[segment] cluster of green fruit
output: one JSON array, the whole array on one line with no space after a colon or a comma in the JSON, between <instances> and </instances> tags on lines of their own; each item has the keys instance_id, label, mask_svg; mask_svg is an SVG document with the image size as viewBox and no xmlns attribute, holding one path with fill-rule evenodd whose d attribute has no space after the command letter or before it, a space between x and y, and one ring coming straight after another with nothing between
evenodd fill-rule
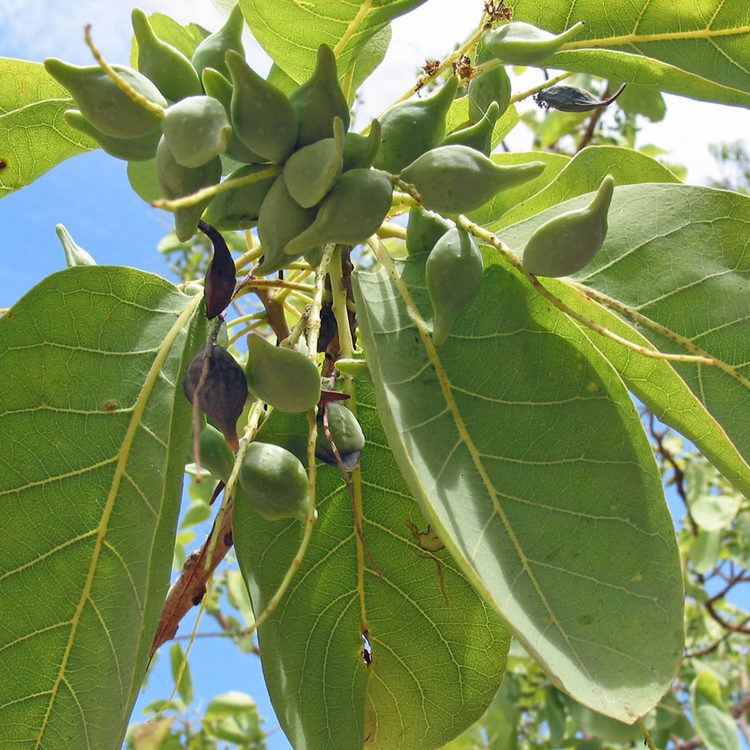
<instances>
[{"instance_id":1,"label":"cluster of green fruit","mask_svg":"<svg viewBox=\"0 0 750 750\"><path fill-rule=\"evenodd\" d=\"M305 412L319 405L321 398L320 378L314 362L297 350L275 346L255 333L248 337L248 359L244 370L222 346L212 341L198 352L188 367L183 384L187 398L192 404L195 400L211 422L203 428L200 438L201 463L220 481L228 482L234 463L234 450L238 449L237 422L244 409L248 393L287 414ZM303 521L307 513L308 484L306 470L297 456L281 446L255 441L248 446L241 464L235 498L238 503L252 508L266 519L297 518ZM328 402L319 407L316 455L319 460L352 471L357 465L366 440L355 416L343 403Z\"/></svg>"},{"instance_id":2,"label":"cluster of green fruit","mask_svg":"<svg viewBox=\"0 0 750 750\"><path fill-rule=\"evenodd\" d=\"M237 5L223 27L200 42L190 59L155 34L144 11L134 9L132 19L138 51L138 70L119 65L78 67L52 58L44 62L49 73L70 91L79 109L66 112L68 122L90 136L109 154L130 161L155 159L156 177L164 198L172 200L189 196L222 180L222 154L245 164L227 177L227 182L239 182L240 187L175 210L176 234L182 241L192 237L204 212L207 223L225 231L256 226L266 255L258 275L270 273L327 242L358 244L376 231L391 206L392 186L390 175L370 168L380 140L376 126L367 138L347 131L350 120L349 106L339 84L334 53L326 44L320 47L313 76L288 96L253 70L245 61L242 43L243 18Z\"/></svg>"}]
</instances>

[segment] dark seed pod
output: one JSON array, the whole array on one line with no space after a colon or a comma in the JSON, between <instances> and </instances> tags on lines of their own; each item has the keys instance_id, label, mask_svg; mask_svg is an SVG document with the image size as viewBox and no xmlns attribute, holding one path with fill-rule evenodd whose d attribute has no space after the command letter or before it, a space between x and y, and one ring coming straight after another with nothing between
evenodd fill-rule
<instances>
[{"instance_id":1,"label":"dark seed pod","mask_svg":"<svg viewBox=\"0 0 750 750\"><path fill-rule=\"evenodd\" d=\"M340 457L344 469L351 471L357 468L361 454L365 446L365 437L361 427L354 414L341 402L330 402L325 405L327 426ZM327 464L338 467L339 463L324 429L323 410L318 413L317 422L316 457Z\"/></svg>"},{"instance_id":2,"label":"dark seed pod","mask_svg":"<svg viewBox=\"0 0 750 750\"><path fill-rule=\"evenodd\" d=\"M236 273L235 264L227 245L220 232L202 220L198 222L198 228L210 239L213 247L213 254L208 266L205 278L204 297L206 308L206 316L209 320L223 313L230 303L235 289Z\"/></svg>"},{"instance_id":3,"label":"dark seed pod","mask_svg":"<svg viewBox=\"0 0 750 750\"><path fill-rule=\"evenodd\" d=\"M201 409L223 434L230 448L236 452L239 446L236 424L242 412L248 394L246 378L243 369L227 351L217 344L208 344L198 352L188 366L183 382L184 392L191 405L196 398ZM207 368L202 387L198 389L205 366Z\"/></svg>"},{"instance_id":4,"label":"dark seed pod","mask_svg":"<svg viewBox=\"0 0 750 750\"><path fill-rule=\"evenodd\" d=\"M600 99L589 92L576 86L566 85L555 85L541 91L533 97L540 108L553 109L566 112L584 112L607 106L616 100L624 90L626 84L622 84L615 94L605 99Z\"/></svg>"},{"instance_id":5,"label":"dark seed pod","mask_svg":"<svg viewBox=\"0 0 750 750\"><path fill-rule=\"evenodd\" d=\"M322 43L318 49L315 69L311 78L290 95L290 99L299 119L299 131L297 147L308 145L324 138L333 138L333 121L336 116L340 117L344 125L344 131L348 130L350 122L350 113L347 101L338 81L336 61L333 49Z\"/></svg>"}]
</instances>

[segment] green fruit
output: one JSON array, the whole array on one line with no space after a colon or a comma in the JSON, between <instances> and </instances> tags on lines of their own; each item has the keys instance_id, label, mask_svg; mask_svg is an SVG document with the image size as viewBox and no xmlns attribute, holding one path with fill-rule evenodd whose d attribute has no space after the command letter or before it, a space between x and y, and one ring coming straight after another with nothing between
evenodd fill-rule
<instances>
[{"instance_id":1,"label":"green fruit","mask_svg":"<svg viewBox=\"0 0 750 750\"><path fill-rule=\"evenodd\" d=\"M381 142L381 126L379 120L375 119L371 122L368 136L363 136L352 132L346 133L344 142L343 161L343 171L348 171L357 168L367 168L372 166Z\"/></svg>"},{"instance_id":2,"label":"green fruit","mask_svg":"<svg viewBox=\"0 0 750 750\"><path fill-rule=\"evenodd\" d=\"M77 110L67 110L64 114L64 118L68 124L95 140L104 151L114 157L129 161L145 161L154 157L161 134L159 128L146 135L125 139L108 136L98 130Z\"/></svg>"},{"instance_id":3,"label":"green fruit","mask_svg":"<svg viewBox=\"0 0 750 750\"><path fill-rule=\"evenodd\" d=\"M246 374L249 387L254 394L273 407L285 412L296 413L307 411L315 407L320 398L320 375L313 361L301 353L289 348L275 346L257 334L250 334L247 339L248 347L248 361L246 367Z\"/></svg>"},{"instance_id":4,"label":"green fruit","mask_svg":"<svg viewBox=\"0 0 750 750\"><path fill-rule=\"evenodd\" d=\"M611 175L606 175L589 205L584 208L563 213L542 224L532 235L523 252L522 264L526 270L536 275L554 277L567 276L580 270L590 262L603 245L608 227L608 213L614 190L615 182Z\"/></svg>"},{"instance_id":5,"label":"green fruit","mask_svg":"<svg viewBox=\"0 0 750 750\"><path fill-rule=\"evenodd\" d=\"M224 108L220 102L212 97L203 95L188 97L170 106L166 111L162 124L162 129L165 141L176 161L184 167L199 167L225 152L232 131Z\"/></svg>"},{"instance_id":6,"label":"green fruit","mask_svg":"<svg viewBox=\"0 0 750 750\"><path fill-rule=\"evenodd\" d=\"M406 235L406 248L410 255L431 251L436 243L449 229L453 228L453 223L432 212L415 207L410 209Z\"/></svg>"},{"instance_id":7,"label":"green fruit","mask_svg":"<svg viewBox=\"0 0 750 750\"><path fill-rule=\"evenodd\" d=\"M205 221L223 231L246 229L253 227L257 223L262 203L277 178L275 174L244 186L220 193L212 199L203 217ZM267 169L267 165L247 165L228 175L227 180L242 178Z\"/></svg>"},{"instance_id":8,"label":"green fruit","mask_svg":"<svg viewBox=\"0 0 750 750\"><path fill-rule=\"evenodd\" d=\"M201 466L206 469L216 478L226 483L231 473L235 459L234 455L227 445L224 437L217 429L207 423L200 434L200 456Z\"/></svg>"},{"instance_id":9,"label":"green fruit","mask_svg":"<svg viewBox=\"0 0 750 750\"><path fill-rule=\"evenodd\" d=\"M381 144L374 163L377 168L393 173L398 173L418 157L440 143L445 136L447 113L455 97L458 86L458 79L453 75L436 94L425 99L405 102L394 106L383 115L381 123L382 131Z\"/></svg>"},{"instance_id":10,"label":"green fruit","mask_svg":"<svg viewBox=\"0 0 750 750\"><path fill-rule=\"evenodd\" d=\"M48 58L44 63L46 71L70 92L83 116L99 131L108 136L119 138L133 138L149 135L160 126L161 117L129 98L99 66L75 66L53 58ZM140 73L124 66L114 65L113 69L137 92L156 105L166 108L168 103L156 86L147 78Z\"/></svg>"},{"instance_id":11,"label":"green fruit","mask_svg":"<svg viewBox=\"0 0 750 750\"><path fill-rule=\"evenodd\" d=\"M229 50L233 50L244 56L244 49L242 43L242 36L244 25L244 21L240 7L239 2L233 9L225 23L219 30L208 36L197 46L192 56L192 64L200 76L205 68L213 68L228 77L229 73L225 60L225 55Z\"/></svg>"},{"instance_id":12,"label":"green fruit","mask_svg":"<svg viewBox=\"0 0 750 750\"><path fill-rule=\"evenodd\" d=\"M337 370L345 375L349 375L356 379L360 379L371 384L373 383L372 375L366 360L361 358L343 358L337 360L335 364Z\"/></svg>"},{"instance_id":13,"label":"green fruit","mask_svg":"<svg viewBox=\"0 0 750 750\"><path fill-rule=\"evenodd\" d=\"M202 74L201 78L206 94L220 101L229 117L231 112L231 103L233 91L232 83L224 76L213 68L205 68ZM240 162L247 164L263 163L265 159L248 149L239 138L234 128L226 150L227 155Z\"/></svg>"},{"instance_id":14,"label":"green fruit","mask_svg":"<svg viewBox=\"0 0 750 750\"><path fill-rule=\"evenodd\" d=\"M390 209L393 189L390 177L382 171L367 169L356 169L344 173L320 205L315 221L303 232L295 236L283 249L287 255L297 256L319 245L330 243L354 245L364 241L376 232Z\"/></svg>"},{"instance_id":15,"label":"green fruit","mask_svg":"<svg viewBox=\"0 0 750 750\"><path fill-rule=\"evenodd\" d=\"M222 167L220 158L216 157L202 166L195 168L184 167L176 161L167 145L164 136L159 143L156 154L156 172L159 185L165 198L174 199L190 195L201 189L218 183L221 177ZM195 234L199 218L211 199L207 199L197 205L179 209L175 213L175 229L178 239L185 242Z\"/></svg>"},{"instance_id":16,"label":"green fruit","mask_svg":"<svg viewBox=\"0 0 750 750\"><path fill-rule=\"evenodd\" d=\"M301 208L289 193L282 175L278 175L261 205L258 221L258 233L264 252L264 261L256 271L257 275L266 275L276 271L293 260L284 251L285 246L298 235L304 232L315 220L315 210Z\"/></svg>"},{"instance_id":17,"label":"green fruit","mask_svg":"<svg viewBox=\"0 0 750 750\"><path fill-rule=\"evenodd\" d=\"M305 261L315 270L320 264L322 260L323 251L323 247L317 247L308 251L303 254Z\"/></svg>"},{"instance_id":18,"label":"green fruit","mask_svg":"<svg viewBox=\"0 0 750 750\"><path fill-rule=\"evenodd\" d=\"M243 510L245 502L266 520L275 520L294 518L304 521L307 515L308 499L308 478L304 466L293 454L280 446L253 441L248 447L240 468L238 480L241 491L237 493L235 513Z\"/></svg>"},{"instance_id":19,"label":"green fruit","mask_svg":"<svg viewBox=\"0 0 750 750\"><path fill-rule=\"evenodd\" d=\"M163 197L163 191L159 184L156 172L156 161L155 157L146 161L129 161L127 165L127 176L131 187L138 196L147 203L151 203Z\"/></svg>"},{"instance_id":20,"label":"green fruit","mask_svg":"<svg viewBox=\"0 0 750 750\"><path fill-rule=\"evenodd\" d=\"M355 416L342 402L331 402L326 405L326 418L328 429L341 459L341 463L348 472L357 468L360 456L365 446L365 437L361 427ZM324 430L323 416L321 411L317 418L316 457L324 462L336 466L340 465Z\"/></svg>"},{"instance_id":21,"label":"green fruit","mask_svg":"<svg viewBox=\"0 0 750 750\"><path fill-rule=\"evenodd\" d=\"M71 234L63 224L56 224L55 229L56 233L62 245L66 259L66 265L71 268L79 266L96 265L96 261L86 250L76 243Z\"/></svg>"},{"instance_id":22,"label":"green fruit","mask_svg":"<svg viewBox=\"0 0 750 750\"><path fill-rule=\"evenodd\" d=\"M336 61L333 51L327 44L321 44L318 49L315 71L309 79L291 94L290 99L299 119L299 131L297 147L305 146L325 138L333 138L333 121L336 116L342 119L345 132L350 126L350 113L348 104L338 81Z\"/></svg>"},{"instance_id":23,"label":"green fruit","mask_svg":"<svg viewBox=\"0 0 750 750\"><path fill-rule=\"evenodd\" d=\"M146 14L140 8L134 8L131 14L131 19L138 50L138 69L156 85L166 98L175 101L189 96L201 94L202 90L200 79L190 60L179 50L156 36Z\"/></svg>"},{"instance_id":24,"label":"green fruit","mask_svg":"<svg viewBox=\"0 0 750 750\"><path fill-rule=\"evenodd\" d=\"M403 170L402 178L415 186L421 196L423 206L441 213L465 213L480 207L489 201L501 190L509 188L539 176L546 166L542 161L510 166L498 165L479 152L469 147L460 145L448 145L436 148L423 155Z\"/></svg>"},{"instance_id":25,"label":"green fruit","mask_svg":"<svg viewBox=\"0 0 750 750\"><path fill-rule=\"evenodd\" d=\"M476 123L466 128L454 131L446 137L441 145L465 145L489 156L493 149L492 140L494 127L500 115L500 108L496 102L492 102L487 110L486 114Z\"/></svg>"},{"instance_id":26,"label":"green fruit","mask_svg":"<svg viewBox=\"0 0 750 750\"><path fill-rule=\"evenodd\" d=\"M294 149L298 133L297 115L288 97L280 90L253 71L240 54L231 51L226 54L226 62L231 74L233 89L231 104L231 117L233 126L239 138L246 147L264 158L277 163L283 163Z\"/></svg>"},{"instance_id":27,"label":"green fruit","mask_svg":"<svg viewBox=\"0 0 750 750\"><path fill-rule=\"evenodd\" d=\"M471 305L480 288L483 270L483 258L475 239L461 228L453 228L440 238L432 250L426 262L425 273L426 284L433 309L433 343L437 346L441 346L446 342L455 319Z\"/></svg>"},{"instance_id":28,"label":"green fruit","mask_svg":"<svg viewBox=\"0 0 750 750\"><path fill-rule=\"evenodd\" d=\"M498 117L508 109L511 97L511 84L507 73L503 67L500 67L477 76L470 82L468 90L469 104L469 117L472 122L478 122L489 110L490 106L494 103L498 105Z\"/></svg>"},{"instance_id":29,"label":"green fruit","mask_svg":"<svg viewBox=\"0 0 750 750\"><path fill-rule=\"evenodd\" d=\"M299 205L305 208L310 208L318 204L330 190L341 173L343 164L344 130L342 119L335 117L334 122L334 138L326 138L304 147L295 152L286 163L283 171L284 179L290 194Z\"/></svg>"},{"instance_id":30,"label":"green fruit","mask_svg":"<svg viewBox=\"0 0 750 750\"><path fill-rule=\"evenodd\" d=\"M512 22L487 32L483 38L483 43L488 53L505 63L516 65L532 65L542 62L553 54L564 44L577 36L585 22L581 21L559 35L554 35L525 22Z\"/></svg>"}]
</instances>

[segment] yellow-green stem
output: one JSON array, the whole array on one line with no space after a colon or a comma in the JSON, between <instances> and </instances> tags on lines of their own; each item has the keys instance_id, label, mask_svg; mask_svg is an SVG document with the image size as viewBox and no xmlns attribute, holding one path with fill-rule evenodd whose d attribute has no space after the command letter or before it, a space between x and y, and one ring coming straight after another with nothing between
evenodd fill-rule
<instances>
[{"instance_id":1,"label":"yellow-green stem","mask_svg":"<svg viewBox=\"0 0 750 750\"><path fill-rule=\"evenodd\" d=\"M518 93L512 96L510 100L510 104L514 104L535 94L545 89L571 77L574 73L570 72L564 72L529 89Z\"/></svg>"},{"instance_id":2,"label":"yellow-green stem","mask_svg":"<svg viewBox=\"0 0 750 750\"><path fill-rule=\"evenodd\" d=\"M281 167L277 165L270 165L266 168L245 176L226 180L218 184L203 188L195 193L176 199L158 199L152 202L152 206L170 211L176 211L183 208L194 206L221 193L249 185L274 176L281 172Z\"/></svg>"}]
</instances>

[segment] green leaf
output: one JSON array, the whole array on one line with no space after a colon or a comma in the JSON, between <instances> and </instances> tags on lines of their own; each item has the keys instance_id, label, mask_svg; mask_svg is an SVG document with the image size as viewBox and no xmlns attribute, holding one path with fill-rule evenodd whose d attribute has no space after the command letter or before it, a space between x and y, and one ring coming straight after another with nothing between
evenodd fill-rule
<instances>
[{"instance_id":1,"label":"green leaf","mask_svg":"<svg viewBox=\"0 0 750 750\"><path fill-rule=\"evenodd\" d=\"M658 89L629 83L617 99L617 103L622 110L628 114L645 116L652 122L660 122L665 118L667 110L666 103L662 94ZM613 86L609 87L614 90Z\"/></svg>"},{"instance_id":2,"label":"green leaf","mask_svg":"<svg viewBox=\"0 0 750 750\"><path fill-rule=\"evenodd\" d=\"M674 676L683 644L682 577L672 524L651 450L630 397L615 372L572 323L534 292L517 273L494 264L486 269L478 299L458 321L448 342L437 352L413 320L418 306L423 318L430 310L423 279L424 256L411 256L404 265L401 289L384 272L355 274L355 292L364 347L377 388L378 405L392 449L415 497L458 563L489 602L497 608L520 641L569 694L595 710L631 723L655 704Z\"/></svg>"},{"instance_id":3,"label":"green leaf","mask_svg":"<svg viewBox=\"0 0 750 750\"><path fill-rule=\"evenodd\" d=\"M718 561L721 547L721 533L718 531L699 531L695 537L690 550L690 559L697 574L705 574L713 570Z\"/></svg>"},{"instance_id":4,"label":"green leaf","mask_svg":"<svg viewBox=\"0 0 750 750\"><path fill-rule=\"evenodd\" d=\"M615 299L649 319L681 335L719 361L717 367L674 362L672 366L723 429L746 463L750 460L750 422L742 405L748 403L750 383L750 288L746 280L750 271L750 256L745 245L750 219L750 197L716 189L679 185L633 185L616 188L609 216L609 232L603 248L593 261L576 277L578 281ZM590 197L586 195L557 206L503 232L503 240L519 254L535 228L555 214L582 206ZM645 327L638 328L660 351L684 354L689 352L671 340ZM663 419L670 424L674 416L665 397L662 404ZM744 473L747 468L737 464L734 473Z\"/></svg>"},{"instance_id":5,"label":"green leaf","mask_svg":"<svg viewBox=\"0 0 750 750\"><path fill-rule=\"evenodd\" d=\"M211 700L206 708L205 715L207 719L220 717L249 715L251 717L257 717L257 707L255 702L250 695L239 691L229 691L215 697Z\"/></svg>"},{"instance_id":6,"label":"green leaf","mask_svg":"<svg viewBox=\"0 0 750 750\"><path fill-rule=\"evenodd\" d=\"M508 166L533 161L543 161L546 165L545 170L537 177L512 188L500 191L490 202L470 214L470 218L482 226L486 226L496 221L511 209L539 192L556 178L559 173L571 160L569 156L543 151L531 151L495 154L490 157L495 163Z\"/></svg>"},{"instance_id":7,"label":"green leaf","mask_svg":"<svg viewBox=\"0 0 750 750\"><path fill-rule=\"evenodd\" d=\"M592 735L598 739L623 745L643 739L643 732L638 725L626 724L596 712L565 696L564 700L571 717L576 724L578 730L582 730L587 735Z\"/></svg>"},{"instance_id":8,"label":"green leaf","mask_svg":"<svg viewBox=\"0 0 750 750\"><path fill-rule=\"evenodd\" d=\"M583 19L587 24L578 36L545 62L544 66L591 73L606 78L656 87L660 90L706 100L750 107L750 14L745 0L707 0L700 4L655 0L646 4L619 5L616 13L611 12L611 5L603 0L550 0L542 4L535 0L511 0L515 20L529 22L556 33Z\"/></svg>"},{"instance_id":9,"label":"green leaf","mask_svg":"<svg viewBox=\"0 0 750 750\"><path fill-rule=\"evenodd\" d=\"M4 372L0 384L0 436L5 452L0 464L0 500L3 506L3 532L0 538L0 610L4 615L0 638L0 716L4 744L22 747L119 748L135 698L145 672L151 643L168 584L184 467L190 440L190 409L179 385L188 356L200 346L206 325L194 316L201 297L187 297L163 279L131 268L86 266L59 272L42 281L0 319L0 354Z\"/></svg>"},{"instance_id":10,"label":"green leaf","mask_svg":"<svg viewBox=\"0 0 750 750\"><path fill-rule=\"evenodd\" d=\"M707 494L700 497L690 505L690 511L693 519L704 531L716 531L729 528L741 505L742 500L739 496L725 495L715 495Z\"/></svg>"},{"instance_id":11,"label":"green leaf","mask_svg":"<svg viewBox=\"0 0 750 750\"><path fill-rule=\"evenodd\" d=\"M189 706L192 702L193 698L193 687L190 666L184 653L179 643L173 643L170 649L170 654L171 674L177 688L177 692L184 703Z\"/></svg>"},{"instance_id":12,"label":"green leaf","mask_svg":"<svg viewBox=\"0 0 750 750\"><path fill-rule=\"evenodd\" d=\"M380 32L395 18L423 4L426 0L365 0L343 3L330 0L240 0L242 12L253 34L273 60L289 76L298 83L305 81L313 72L318 46L324 41L333 48L337 59L339 77L344 77L352 66L356 65L369 40Z\"/></svg>"},{"instance_id":13,"label":"green leaf","mask_svg":"<svg viewBox=\"0 0 750 750\"><path fill-rule=\"evenodd\" d=\"M349 68L342 77L341 84L347 100L351 105L355 98L356 92L365 80L371 75L384 59L392 38L392 31L390 23L367 40Z\"/></svg>"},{"instance_id":14,"label":"green leaf","mask_svg":"<svg viewBox=\"0 0 750 750\"><path fill-rule=\"evenodd\" d=\"M739 750L740 746L738 733L735 721L722 700L720 687L716 678L711 672L701 670L692 684L690 692L693 718L698 734L704 742L708 750Z\"/></svg>"},{"instance_id":15,"label":"green leaf","mask_svg":"<svg viewBox=\"0 0 750 750\"><path fill-rule=\"evenodd\" d=\"M663 183L678 182L678 180L664 165L636 150L613 146L591 146L582 150L565 165L553 181L537 193L518 204L504 213L499 220L493 222L489 227L494 231L531 217L558 203L595 190L607 174L611 174L615 179L617 186L638 183L655 182Z\"/></svg>"},{"instance_id":16,"label":"green leaf","mask_svg":"<svg viewBox=\"0 0 750 750\"><path fill-rule=\"evenodd\" d=\"M67 91L48 74L40 63L0 57L0 198L30 183L57 164L72 156L98 146L92 140L67 124L63 118L64 111L75 106Z\"/></svg>"},{"instance_id":17,"label":"green leaf","mask_svg":"<svg viewBox=\"0 0 750 750\"><path fill-rule=\"evenodd\" d=\"M366 745L374 750L415 750L434 748L461 732L480 716L495 695L503 674L509 639L497 616L477 595L445 550L430 552L420 547L414 535L427 527L388 450L370 387L357 381L358 415L368 441L362 456L361 476L354 474L354 486L361 489L361 519L365 547L359 545L352 505L337 469L321 466L318 476L318 518L304 562L275 613L258 633L268 688L282 726L294 747L310 750L351 750ZM258 615L272 596L299 546L303 526L297 522L265 522L249 508L234 508L234 545ZM305 419L275 412L258 439L281 444L299 454L308 439ZM363 654L363 630L372 646L372 664L366 665Z\"/></svg>"},{"instance_id":18,"label":"green leaf","mask_svg":"<svg viewBox=\"0 0 750 750\"><path fill-rule=\"evenodd\" d=\"M732 484L746 494L750 495L750 468L722 427L668 361L640 356L619 344L583 326L578 327L615 367L627 386L659 419L689 438ZM544 285L574 311L640 346L649 347L649 341L644 335L610 311L561 281L554 279L543 279ZM688 487L688 502L691 502L692 488L696 486L695 475L700 468L698 464L690 464L685 469Z\"/></svg>"}]
</instances>

